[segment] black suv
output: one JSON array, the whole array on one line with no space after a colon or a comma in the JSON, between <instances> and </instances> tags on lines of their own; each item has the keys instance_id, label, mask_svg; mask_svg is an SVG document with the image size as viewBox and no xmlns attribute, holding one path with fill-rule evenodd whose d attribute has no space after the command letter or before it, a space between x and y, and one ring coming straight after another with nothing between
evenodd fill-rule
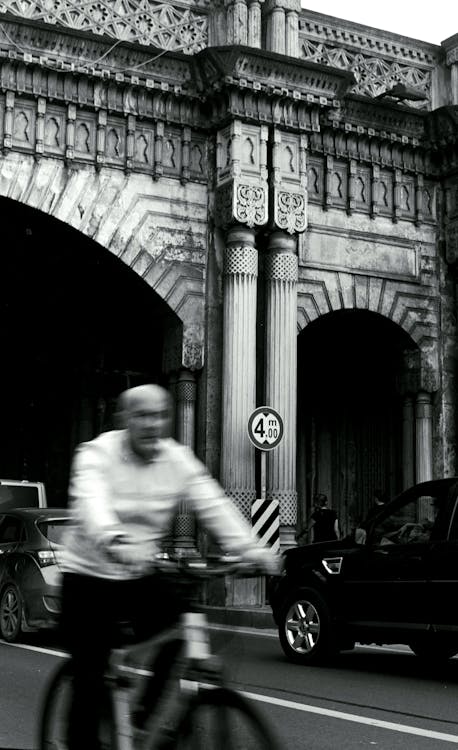
<instances>
[{"instance_id":1,"label":"black suv","mask_svg":"<svg viewBox=\"0 0 458 750\"><path fill-rule=\"evenodd\" d=\"M380 644L399 643L408 644L417 655L430 659L449 658L458 652L458 477L418 484L387 503L355 537L361 544L349 538L338 541L316 543L290 549L284 553L284 569L282 575L271 578L269 584L269 599L283 649L288 659L305 664L318 663L338 651L353 648L355 642Z\"/></svg>"}]
</instances>

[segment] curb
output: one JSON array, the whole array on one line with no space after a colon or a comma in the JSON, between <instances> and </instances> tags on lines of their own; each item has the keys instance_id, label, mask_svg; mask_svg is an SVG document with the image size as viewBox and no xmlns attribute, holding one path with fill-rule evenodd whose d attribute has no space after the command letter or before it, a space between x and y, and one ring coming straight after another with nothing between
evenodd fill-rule
<instances>
[{"instance_id":1,"label":"curb","mask_svg":"<svg viewBox=\"0 0 458 750\"><path fill-rule=\"evenodd\" d=\"M212 605L201 605L201 609L205 612L210 622L224 625L266 630L275 628L273 617L270 609L258 607L246 608L216 606Z\"/></svg>"}]
</instances>

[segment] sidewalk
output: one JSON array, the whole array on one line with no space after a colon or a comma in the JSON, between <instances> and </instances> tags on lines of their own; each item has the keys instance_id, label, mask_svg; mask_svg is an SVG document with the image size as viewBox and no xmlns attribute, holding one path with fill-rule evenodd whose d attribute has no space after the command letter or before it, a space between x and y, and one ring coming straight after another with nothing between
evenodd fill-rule
<instances>
[{"instance_id":1,"label":"sidewalk","mask_svg":"<svg viewBox=\"0 0 458 750\"><path fill-rule=\"evenodd\" d=\"M268 607L228 607L208 605L203 605L202 608L211 623L221 624L231 626L243 627L259 629L273 629L276 627L272 616L272 610Z\"/></svg>"}]
</instances>

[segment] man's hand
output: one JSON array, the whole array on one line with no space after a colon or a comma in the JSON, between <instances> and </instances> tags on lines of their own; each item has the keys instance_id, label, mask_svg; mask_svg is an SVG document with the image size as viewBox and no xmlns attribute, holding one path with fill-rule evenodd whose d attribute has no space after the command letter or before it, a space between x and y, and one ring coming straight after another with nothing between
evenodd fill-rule
<instances>
[{"instance_id":1,"label":"man's hand","mask_svg":"<svg viewBox=\"0 0 458 750\"><path fill-rule=\"evenodd\" d=\"M129 568L132 573L137 574L151 572L154 566L154 553L151 549L149 544L147 548L144 543L138 542L125 534L120 534L114 538L107 547L107 552L112 561Z\"/></svg>"},{"instance_id":2,"label":"man's hand","mask_svg":"<svg viewBox=\"0 0 458 750\"><path fill-rule=\"evenodd\" d=\"M270 547L263 547L259 546L245 550L242 554L242 558L243 562L251 564L256 567L259 567L260 570L268 575L278 575L281 571L282 564L280 555L273 553Z\"/></svg>"}]
</instances>

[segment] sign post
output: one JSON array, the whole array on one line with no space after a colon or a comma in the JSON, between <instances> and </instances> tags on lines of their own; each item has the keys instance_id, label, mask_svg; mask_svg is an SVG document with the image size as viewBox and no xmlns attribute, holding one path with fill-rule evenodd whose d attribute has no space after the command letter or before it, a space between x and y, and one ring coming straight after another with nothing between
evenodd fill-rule
<instances>
[{"instance_id":1,"label":"sign post","mask_svg":"<svg viewBox=\"0 0 458 750\"><path fill-rule=\"evenodd\" d=\"M284 430L283 420L279 413L270 406L261 406L254 410L248 419L248 433L250 440L257 449L261 451L261 497L253 503L252 512L252 518L253 532L260 537L260 544L268 544L278 553L280 544L279 533L279 505L277 500L272 500L268 502L266 498L267 452L274 449L280 442L283 436Z\"/></svg>"}]
</instances>

